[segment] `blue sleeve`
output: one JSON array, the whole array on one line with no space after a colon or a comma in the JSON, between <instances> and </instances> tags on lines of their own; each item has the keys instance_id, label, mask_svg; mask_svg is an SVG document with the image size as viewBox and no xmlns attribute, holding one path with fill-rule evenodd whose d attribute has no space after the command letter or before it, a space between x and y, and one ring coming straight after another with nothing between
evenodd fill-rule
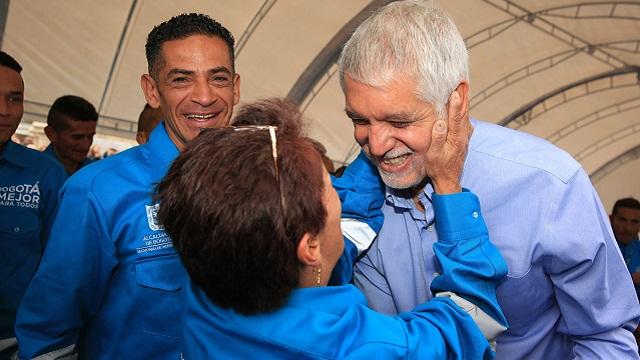
<instances>
[{"instance_id":1,"label":"blue sleeve","mask_svg":"<svg viewBox=\"0 0 640 360\"><path fill-rule=\"evenodd\" d=\"M417 306L410 312L401 313L397 316L405 322L408 354L406 358L415 359L454 359L458 360L493 359L495 355L486 339L472 318L461 308L450 299L438 297Z\"/></svg>"},{"instance_id":2,"label":"blue sleeve","mask_svg":"<svg viewBox=\"0 0 640 360\"><path fill-rule=\"evenodd\" d=\"M67 348L76 343L79 331L86 322L95 314L101 303L107 287L109 277L116 265L115 250L105 245L106 224L107 220L92 194L84 185L75 183L72 178L61 190L60 205L41 264L28 289L18 310L15 329L19 347L19 355L21 359L30 359L50 352Z\"/></svg>"},{"instance_id":3,"label":"blue sleeve","mask_svg":"<svg viewBox=\"0 0 640 360\"><path fill-rule=\"evenodd\" d=\"M337 354L336 358L362 359L429 359L470 360L491 359L495 356L488 342L472 318L460 307L449 298L437 297L415 307L409 312L403 312L395 316L387 316L376 312L362 305L353 307L348 311L342 312L338 321L330 321L324 325L331 325L327 330L336 336L343 345L341 353ZM349 299L358 298L352 294L344 293L352 296L325 297L325 302L332 306L333 301L345 304Z\"/></svg>"},{"instance_id":4,"label":"blue sleeve","mask_svg":"<svg viewBox=\"0 0 640 360\"><path fill-rule=\"evenodd\" d=\"M342 206L342 228L345 245L343 254L334 268L330 282L331 285L336 285L349 283L353 276L353 266L358 256L368 249L382 227L383 219L381 208L384 200L385 188L376 168L367 158L362 151L357 158L350 164L340 178L332 177L332 183L340 198Z\"/></svg>"},{"instance_id":5,"label":"blue sleeve","mask_svg":"<svg viewBox=\"0 0 640 360\"><path fill-rule=\"evenodd\" d=\"M460 193L445 195L433 194L433 204L435 213L436 225L439 236L438 242L434 243L434 251L442 269L442 274L432 281L431 288L434 293L449 291L475 304L482 310L503 326L508 323L497 301L496 292L496 286L507 275L507 266L499 251L490 241L487 228L481 213L480 205L477 197L472 193L465 190Z\"/></svg>"}]
</instances>

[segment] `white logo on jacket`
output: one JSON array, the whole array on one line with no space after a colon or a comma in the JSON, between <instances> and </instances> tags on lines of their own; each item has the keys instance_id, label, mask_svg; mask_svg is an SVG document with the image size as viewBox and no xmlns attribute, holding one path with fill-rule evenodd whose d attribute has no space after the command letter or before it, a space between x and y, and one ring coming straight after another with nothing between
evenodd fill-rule
<instances>
[{"instance_id":1,"label":"white logo on jacket","mask_svg":"<svg viewBox=\"0 0 640 360\"><path fill-rule=\"evenodd\" d=\"M0 206L15 206L38 209L40 197L39 183L37 180L35 184L24 184L0 186Z\"/></svg>"},{"instance_id":2,"label":"white logo on jacket","mask_svg":"<svg viewBox=\"0 0 640 360\"><path fill-rule=\"evenodd\" d=\"M156 231L160 230L164 230L164 228L160 223L157 217L158 212L159 208L159 204L155 204L153 205L145 205L148 223L150 229Z\"/></svg>"}]
</instances>

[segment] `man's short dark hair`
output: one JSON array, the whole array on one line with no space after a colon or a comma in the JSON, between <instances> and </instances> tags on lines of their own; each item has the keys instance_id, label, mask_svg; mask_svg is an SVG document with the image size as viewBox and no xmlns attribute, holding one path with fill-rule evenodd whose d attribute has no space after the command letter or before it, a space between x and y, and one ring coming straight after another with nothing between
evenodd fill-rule
<instances>
[{"instance_id":1,"label":"man's short dark hair","mask_svg":"<svg viewBox=\"0 0 640 360\"><path fill-rule=\"evenodd\" d=\"M621 208L628 208L640 210L640 201L634 198L630 197L626 198L623 198L616 201L613 207L612 211L612 215L616 214L618 209Z\"/></svg>"},{"instance_id":2,"label":"man's short dark hair","mask_svg":"<svg viewBox=\"0 0 640 360\"><path fill-rule=\"evenodd\" d=\"M275 172L269 130L251 130L235 131L231 128L207 129L187 145L185 151L175 160L166 176L156 189L156 198L160 204L158 218L171 238L193 282L205 292L212 302L223 308L231 308L240 313L253 314L273 311L284 304L292 290L298 286L301 264L297 257L297 246L305 232L316 236L325 225L327 213L323 201L324 188L322 163L318 150L292 126L285 126L286 131L276 130L280 187ZM278 101L254 108L254 111L266 110L277 116ZM264 114L254 113L259 119L247 119L252 113L244 111L245 123L263 122ZM288 109L283 109L280 124L290 122L292 118L287 118ZM283 190L284 207L280 194ZM299 114L292 117L299 119Z\"/></svg>"},{"instance_id":3,"label":"man's short dark hair","mask_svg":"<svg viewBox=\"0 0 640 360\"><path fill-rule=\"evenodd\" d=\"M11 56L5 52L4 51L0 51L0 66L4 66L16 71L16 72L21 73L22 69L22 66Z\"/></svg>"},{"instance_id":4,"label":"man's short dark hair","mask_svg":"<svg viewBox=\"0 0 640 360\"><path fill-rule=\"evenodd\" d=\"M176 16L154 27L148 35L145 48L148 65L148 70L154 79L157 79L157 72L162 66L163 61L161 51L162 45L167 41L187 38L192 35L206 35L221 38L227 45L229 51L231 64L233 71L235 61L234 48L235 41L230 31L207 15L195 13L189 13Z\"/></svg>"},{"instance_id":5,"label":"man's short dark hair","mask_svg":"<svg viewBox=\"0 0 640 360\"><path fill-rule=\"evenodd\" d=\"M98 115L94 106L82 97L71 95L64 95L55 100L50 109L47 118L47 124L57 131L66 130L69 126L66 120L71 119L75 121L91 121L96 122L98 119Z\"/></svg>"}]
</instances>

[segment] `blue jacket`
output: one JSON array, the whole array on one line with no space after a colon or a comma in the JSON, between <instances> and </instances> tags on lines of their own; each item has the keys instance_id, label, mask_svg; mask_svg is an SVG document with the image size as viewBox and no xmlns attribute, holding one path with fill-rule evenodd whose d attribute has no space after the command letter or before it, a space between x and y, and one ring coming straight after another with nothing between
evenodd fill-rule
<instances>
[{"instance_id":1,"label":"blue jacket","mask_svg":"<svg viewBox=\"0 0 640 360\"><path fill-rule=\"evenodd\" d=\"M161 125L152 132L149 142L87 166L74 174L62 189L59 209L42 263L29 288L19 309L16 328L21 360L56 351L61 352L72 350L75 343L81 358L106 359L177 359L181 337L180 316L181 306L179 293L186 278L186 273L170 240L156 220L156 207L152 201L153 187L164 175L178 151Z\"/></svg>"},{"instance_id":2,"label":"blue jacket","mask_svg":"<svg viewBox=\"0 0 640 360\"><path fill-rule=\"evenodd\" d=\"M0 154L0 339L14 338L14 326L16 311L25 291L39 264L57 207L59 189L67 178L63 168L47 157L36 151L8 141Z\"/></svg>"},{"instance_id":3,"label":"blue jacket","mask_svg":"<svg viewBox=\"0 0 640 360\"><path fill-rule=\"evenodd\" d=\"M470 317L449 299L437 298L418 306L412 311L393 317L377 313L368 308L364 296L352 285L297 289L293 291L286 305L272 313L250 316L241 315L229 309L223 309L213 304L199 288L189 283L183 293L185 305L183 359L230 359L249 358L272 359L332 359L336 358L369 359L490 359L494 355L483 335ZM441 236L434 250L444 270L433 290L451 290L466 294L484 305L484 310L504 322L504 317L495 300L495 286L507 273L505 262L489 240L476 196L465 191L459 194L442 196L434 195Z\"/></svg>"}]
</instances>

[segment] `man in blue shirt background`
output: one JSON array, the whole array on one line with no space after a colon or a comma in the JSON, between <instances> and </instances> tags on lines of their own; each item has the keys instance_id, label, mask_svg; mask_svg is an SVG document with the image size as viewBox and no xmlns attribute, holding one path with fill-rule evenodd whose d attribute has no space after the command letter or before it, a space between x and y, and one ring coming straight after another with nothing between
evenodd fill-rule
<instances>
[{"instance_id":1,"label":"man in blue shirt background","mask_svg":"<svg viewBox=\"0 0 640 360\"><path fill-rule=\"evenodd\" d=\"M377 311L393 314L409 310L432 296L429 286L438 274L433 247L438 238L432 201L434 182L428 151L432 128L445 118L448 101L463 101L464 123L473 129L460 183L478 195L492 240L504 256L509 269L508 277L497 289L498 299L511 327L497 339L497 359L558 359L581 358L638 359L637 346L632 334L638 323L640 308L602 205L584 169L566 153L544 140L495 125L468 118L469 93L468 54L463 39L450 18L429 2L398 1L380 9L359 26L344 48L338 63L347 114L353 121L355 138L378 169L387 187L383 208L384 224L377 239L355 268L355 282L364 292L370 305Z\"/></svg>"},{"instance_id":2,"label":"man in blue shirt background","mask_svg":"<svg viewBox=\"0 0 640 360\"><path fill-rule=\"evenodd\" d=\"M638 240L638 234L640 230L640 203L637 199L629 197L617 200L614 205L610 217L611 225L617 242L631 276L637 292L640 288L640 240Z\"/></svg>"},{"instance_id":3,"label":"man in blue shirt background","mask_svg":"<svg viewBox=\"0 0 640 360\"><path fill-rule=\"evenodd\" d=\"M66 178L64 171L57 163L38 152L15 143L11 139L23 116L24 84L21 74L22 68L16 60L4 52L0 52L0 359L8 358L16 349L14 326L16 311L30 280L35 273L45 247L57 205L58 192Z\"/></svg>"},{"instance_id":4,"label":"man in blue shirt background","mask_svg":"<svg viewBox=\"0 0 640 360\"><path fill-rule=\"evenodd\" d=\"M64 167L68 175L71 175L84 166L91 162L87 157L90 148L93 142L93 138L96 132L96 128L98 119L98 115L93 105L83 98L71 95L65 95L55 100L50 109L47 118L47 125L44 129L46 135L51 142L49 146L45 149L44 153L59 161Z\"/></svg>"}]
</instances>

